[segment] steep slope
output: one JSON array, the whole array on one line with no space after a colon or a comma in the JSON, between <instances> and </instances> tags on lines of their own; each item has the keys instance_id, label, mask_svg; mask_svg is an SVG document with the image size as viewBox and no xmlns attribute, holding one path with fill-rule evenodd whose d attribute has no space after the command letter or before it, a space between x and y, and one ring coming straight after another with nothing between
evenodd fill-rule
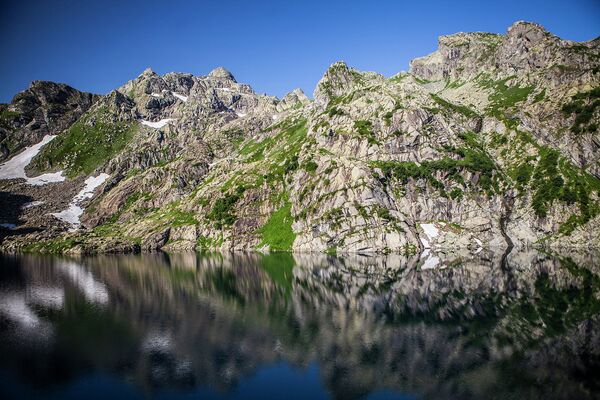
<instances>
[{"instance_id":1,"label":"steep slope","mask_svg":"<svg viewBox=\"0 0 600 400\"><path fill-rule=\"evenodd\" d=\"M30 172L64 171L71 180L53 185L81 184L86 176L110 175L91 202L80 204L86 209L81 219L84 229L46 242L50 232L10 236L2 245L8 249L80 252L193 248L357 252L388 252L413 253L435 249L467 248L476 253L483 247L544 246L600 247L600 159L598 130L600 95L600 40L578 43L558 39L536 24L517 22L505 34L465 33L441 37L438 51L412 62L410 71L387 78L376 73L358 71L341 62L331 65L316 87L313 102L297 89L280 100L255 93L248 85L237 83L232 74L220 67L206 76L175 73L160 76L149 70L97 102L81 118L40 151L28 167ZM21 194L23 185L11 184L10 193ZM41 226L34 217L23 225Z\"/></svg>"}]
</instances>

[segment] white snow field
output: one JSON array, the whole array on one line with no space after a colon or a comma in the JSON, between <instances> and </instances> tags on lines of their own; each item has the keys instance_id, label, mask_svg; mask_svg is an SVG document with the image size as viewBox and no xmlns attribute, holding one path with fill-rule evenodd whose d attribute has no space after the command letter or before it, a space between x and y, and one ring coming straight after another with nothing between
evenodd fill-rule
<instances>
[{"instance_id":1,"label":"white snow field","mask_svg":"<svg viewBox=\"0 0 600 400\"><path fill-rule=\"evenodd\" d=\"M45 203L44 201L33 201L31 202L26 203L21 207L24 209L26 209L34 207L41 205Z\"/></svg>"},{"instance_id":2,"label":"white snow field","mask_svg":"<svg viewBox=\"0 0 600 400\"><path fill-rule=\"evenodd\" d=\"M423 229L425 233L430 240L435 238L439 235L439 231L435 225L430 223L426 224L420 224Z\"/></svg>"},{"instance_id":3,"label":"white snow field","mask_svg":"<svg viewBox=\"0 0 600 400\"><path fill-rule=\"evenodd\" d=\"M0 165L0 180L5 179L15 179L22 178L26 180L26 184L38 186L54 182L62 182L67 178L63 175L63 171L45 174L30 178L26 176L25 168L37 154L41 151L42 147L54 139L57 135L46 135L40 142L27 148L9 160Z\"/></svg>"},{"instance_id":4,"label":"white snow field","mask_svg":"<svg viewBox=\"0 0 600 400\"><path fill-rule=\"evenodd\" d=\"M188 98L189 97L173 92L172 91L173 96L185 102L187 102Z\"/></svg>"},{"instance_id":5,"label":"white snow field","mask_svg":"<svg viewBox=\"0 0 600 400\"><path fill-rule=\"evenodd\" d=\"M425 237L420 237L420 239L424 247L427 249L431 247L429 241L434 238L438 236L439 232L437 228L436 228L434 224L420 224L424 232L427 237L427 239L423 238Z\"/></svg>"},{"instance_id":6,"label":"white snow field","mask_svg":"<svg viewBox=\"0 0 600 400\"><path fill-rule=\"evenodd\" d=\"M173 119L169 118L165 119L162 119L159 121L158 122L154 122L143 120L141 122L143 125L148 126L152 128L159 129L165 126L171 121L173 121Z\"/></svg>"},{"instance_id":7,"label":"white snow field","mask_svg":"<svg viewBox=\"0 0 600 400\"><path fill-rule=\"evenodd\" d=\"M86 199L92 198L95 189L105 182L109 175L105 173L102 173L95 177L88 177L85 181L85 186L73 199L66 210L56 213L50 214L72 225L75 230L79 226L80 222L79 218L83 214L83 210L80 206L80 203Z\"/></svg>"}]
</instances>

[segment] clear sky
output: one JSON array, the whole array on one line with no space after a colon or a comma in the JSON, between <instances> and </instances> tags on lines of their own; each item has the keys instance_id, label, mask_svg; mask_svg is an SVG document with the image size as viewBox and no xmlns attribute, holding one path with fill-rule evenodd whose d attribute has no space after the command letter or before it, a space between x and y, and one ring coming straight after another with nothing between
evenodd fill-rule
<instances>
[{"instance_id":1,"label":"clear sky","mask_svg":"<svg viewBox=\"0 0 600 400\"><path fill-rule=\"evenodd\" d=\"M175 71L204 75L217 66L224 66L234 74L239 82L249 83L258 92L280 96L299 86L310 96L316 84L328 66L339 59L359 69L376 71L388 76L407 69L409 60L436 50L438 36L463 31L485 31L503 33L514 21L525 20L539 23L558 36L577 41L590 40L600 35L600 0L417 1L328 1L324 0L270 1L166 1L2 0L0 6L0 102L8 102L15 93L26 88L31 80L49 80L67 83L81 90L104 94L136 76L149 66L159 74Z\"/></svg>"}]
</instances>

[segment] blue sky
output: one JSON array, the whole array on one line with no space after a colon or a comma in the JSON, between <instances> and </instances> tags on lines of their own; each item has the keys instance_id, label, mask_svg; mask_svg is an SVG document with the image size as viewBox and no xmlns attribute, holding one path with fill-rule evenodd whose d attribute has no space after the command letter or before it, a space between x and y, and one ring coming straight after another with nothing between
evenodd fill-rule
<instances>
[{"instance_id":1,"label":"blue sky","mask_svg":"<svg viewBox=\"0 0 600 400\"><path fill-rule=\"evenodd\" d=\"M45 1L7 0L0 7L0 102L8 102L15 93L26 88L31 80L49 80L67 83L81 90L104 94L136 76L149 65L159 74L175 71L204 75L217 66L224 66L233 73L238 81L248 83L258 92L281 96L298 86L310 95L329 64L342 59L358 69L376 71L388 76L407 69L409 60L436 50L438 36L463 31L485 31L503 33L516 20L536 21L560 37L578 41L590 40L600 35L600 0L540 1L514 0L496 1L325 1L249 1L124 1L49 0Z\"/></svg>"}]
</instances>

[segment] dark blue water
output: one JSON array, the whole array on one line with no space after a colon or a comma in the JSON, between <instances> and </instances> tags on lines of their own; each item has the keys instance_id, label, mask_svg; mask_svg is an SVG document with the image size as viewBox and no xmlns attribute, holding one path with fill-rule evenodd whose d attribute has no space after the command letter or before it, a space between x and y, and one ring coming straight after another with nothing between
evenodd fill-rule
<instances>
[{"instance_id":1,"label":"dark blue water","mask_svg":"<svg viewBox=\"0 0 600 400\"><path fill-rule=\"evenodd\" d=\"M343 258L320 255L197 254L193 253L86 257L0 256L0 399L200 398L205 399L345 399L599 398L600 384L600 266L595 255L554 255L514 252L510 254L438 255L435 261L416 258L354 256Z\"/></svg>"}]
</instances>

